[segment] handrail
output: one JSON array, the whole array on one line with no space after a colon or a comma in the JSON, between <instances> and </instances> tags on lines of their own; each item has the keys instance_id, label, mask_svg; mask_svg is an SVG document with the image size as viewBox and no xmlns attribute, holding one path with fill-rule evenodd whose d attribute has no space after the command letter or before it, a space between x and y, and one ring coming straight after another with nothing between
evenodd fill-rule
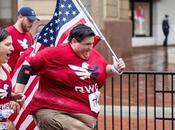
<instances>
[{"instance_id":1,"label":"handrail","mask_svg":"<svg viewBox=\"0 0 175 130\"><path fill-rule=\"evenodd\" d=\"M166 74L164 75L171 74L175 74L175 70L174 72L166 71L124 71L123 74Z\"/></svg>"}]
</instances>

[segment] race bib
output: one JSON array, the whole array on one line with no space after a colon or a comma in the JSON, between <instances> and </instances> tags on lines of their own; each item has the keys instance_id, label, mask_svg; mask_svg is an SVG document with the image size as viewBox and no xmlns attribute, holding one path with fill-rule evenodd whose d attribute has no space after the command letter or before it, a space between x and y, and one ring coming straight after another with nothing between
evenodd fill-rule
<instances>
[{"instance_id":1,"label":"race bib","mask_svg":"<svg viewBox=\"0 0 175 130\"><path fill-rule=\"evenodd\" d=\"M89 97L90 108L91 110L92 111L96 113L98 113L100 110L100 105L98 103L100 95L100 92L98 91L95 92L90 94Z\"/></svg>"},{"instance_id":2,"label":"race bib","mask_svg":"<svg viewBox=\"0 0 175 130\"><path fill-rule=\"evenodd\" d=\"M8 130L8 126L9 124L8 120L7 120L12 113L13 113L15 112L11 109L3 109L5 110L0 110L0 130Z\"/></svg>"},{"instance_id":3,"label":"race bib","mask_svg":"<svg viewBox=\"0 0 175 130\"><path fill-rule=\"evenodd\" d=\"M0 130L8 130L8 126L10 124L7 122L0 122Z\"/></svg>"}]
</instances>

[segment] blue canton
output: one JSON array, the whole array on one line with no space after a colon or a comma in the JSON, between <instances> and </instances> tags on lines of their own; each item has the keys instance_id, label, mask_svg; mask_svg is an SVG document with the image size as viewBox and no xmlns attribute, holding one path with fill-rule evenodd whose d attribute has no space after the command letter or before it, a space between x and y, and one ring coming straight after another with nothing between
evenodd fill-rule
<instances>
[{"instance_id":1,"label":"blue canton","mask_svg":"<svg viewBox=\"0 0 175 130\"><path fill-rule=\"evenodd\" d=\"M58 34L63 25L64 25L70 21L74 18L80 13L72 1L73 0L58 0L57 2L55 11L53 16L49 23L44 27L38 37L37 42L38 42L47 46L50 46L51 44L55 45L55 42Z\"/></svg>"}]
</instances>

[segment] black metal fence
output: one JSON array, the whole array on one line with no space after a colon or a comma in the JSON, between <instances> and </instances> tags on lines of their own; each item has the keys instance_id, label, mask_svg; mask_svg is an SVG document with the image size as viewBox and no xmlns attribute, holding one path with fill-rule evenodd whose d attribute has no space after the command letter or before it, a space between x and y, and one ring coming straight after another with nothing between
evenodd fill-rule
<instances>
[{"instance_id":1,"label":"black metal fence","mask_svg":"<svg viewBox=\"0 0 175 130\"><path fill-rule=\"evenodd\" d=\"M128 71L123 73L123 75L119 76L107 80L105 86L102 91L101 89L102 95L100 102L102 105L102 109L98 121L98 130L175 130L175 111L174 107L175 101L174 97L175 91L174 80L175 82L175 72L163 72L141 71L137 72L133 71Z\"/></svg>"}]
</instances>

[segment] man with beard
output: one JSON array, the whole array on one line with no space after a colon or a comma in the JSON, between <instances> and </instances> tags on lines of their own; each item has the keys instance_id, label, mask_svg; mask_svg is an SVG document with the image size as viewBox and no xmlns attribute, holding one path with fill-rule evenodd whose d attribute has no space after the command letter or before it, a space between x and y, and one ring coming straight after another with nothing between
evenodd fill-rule
<instances>
[{"instance_id":1,"label":"man with beard","mask_svg":"<svg viewBox=\"0 0 175 130\"><path fill-rule=\"evenodd\" d=\"M11 34L12 38L12 41L14 49L14 50L11 54L8 63L10 66L12 70L11 72L12 72L20 55L29 47L34 43L33 37L31 33L29 32L34 22L34 21L39 20L36 15L34 10L32 8L28 7L23 7L18 11L17 16L18 14L17 20L15 24L8 27L5 29Z\"/></svg>"}]
</instances>

